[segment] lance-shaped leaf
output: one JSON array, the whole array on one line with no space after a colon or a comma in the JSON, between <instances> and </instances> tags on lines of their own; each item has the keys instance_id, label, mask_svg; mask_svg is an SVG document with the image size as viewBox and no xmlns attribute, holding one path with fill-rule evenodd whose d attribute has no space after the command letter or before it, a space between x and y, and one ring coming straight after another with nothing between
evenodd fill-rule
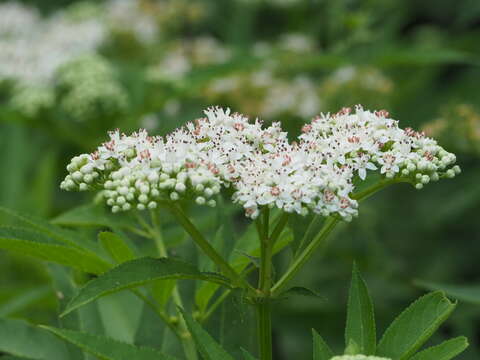
<instances>
[{"instance_id":1,"label":"lance-shaped leaf","mask_svg":"<svg viewBox=\"0 0 480 360\"><path fill-rule=\"evenodd\" d=\"M334 355L332 351L320 335L313 329L312 328L313 342L313 360L327 360L331 359Z\"/></svg>"},{"instance_id":2,"label":"lance-shaped leaf","mask_svg":"<svg viewBox=\"0 0 480 360\"><path fill-rule=\"evenodd\" d=\"M0 352L4 352L15 356L38 360L62 360L69 359L69 354L65 344L47 331L31 325L22 320L4 319L0 319Z\"/></svg>"},{"instance_id":3,"label":"lance-shaped leaf","mask_svg":"<svg viewBox=\"0 0 480 360\"><path fill-rule=\"evenodd\" d=\"M17 220L22 226L34 231L39 232L61 243L82 249L94 252L98 251L98 244L88 239L78 235L76 232L64 229L57 226L53 225L46 220L33 216L2 207L0 207L0 214L6 215Z\"/></svg>"},{"instance_id":4,"label":"lance-shaped leaf","mask_svg":"<svg viewBox=\"0 0 480 360\"><path fill-rule=\"evenodd\" d=\"M203 329L198 323L194 321L190 314L188 314L182 310L182 314L184 318L188 328L195 342L197 349L201 355L204 360L234 360L234 358L230 355L222 348L220 344L215 341L208 332Z\"/></svg>"},{"instance_id":5,"label":"lance-shaped leaf","mask_svg":"<svg viewBox=\"0 0 480 360\"><path fill-rule=\"evenodd\" d=\"M21 254L35 257L40 259L65 265L82 271L96 274L100 274L110 268L109 264L91 252L63 244L45 234L27 229L4 227L0 227L0 249L10 250Z\"/></svg>"},{"instance_id":6,"label":"lance-shaped leaf","mask_svg":"<svg viewBox=\"0 0 480 360\"><path fill-rule=\"evenodd\" d=\"M103 296L117 292L121 290L135 287L159 280L174 279L190 279L203 280L217 283L225 286L230 287L229 280L218 274L201 272L194 266L181 260L169 258L157 258L145 257L123 263L98 277L87 283L71 301L68 305L62 316Z\"/></svg>"},{"instance_id":7,"label":"lance-shaped leaf","mask_svg":"<svg viewBox=\"0 0 480 360\"><path fill-rule=\"evenodd\" d=\"M348 302L346 327L345 334L345 340L347 351L346 353L352 355L357 354L372 355L375 353L376 341L376 332L373 305L366 285L360 274L356 265L354 264Z\"/></svg>"},{"instance_id":8,"label":"lance-shaped leaf","mask_svg":"<svg viewBox=\"0 0 480 360\"><path fill-rule=\"evenodd\" d=\"M44 326L43 328L51 332L61 338L79 347L85 351L92 354L101 359L108 360L175 360L175 358L164 354L154 349L145 347L140 347L114 340L110 338L82 332L57 328Z\"/></svg>"},{"instance_id":9,"label":"lance-shaped leaf","mask_svg":"<svg viewBox=\"0 0 480 360\"><path fill-rule=\"evenodd\" d=\"M468 342L466 337L458 337L453 339L448 340L436 346L431 347L424 350L411 357L410 360L449 360L453 358L465 350L468 346Z\"/></svg>"},{"instance_id":10,"label":"lance-shaped leaf","mask_svg":"<svg viewBox=\"0 0 480 360\"><path fill-rule=\"evenodd\" d=\"M431 336L443 322L447 319L454 309L456 305L446 298L443 292L433 292L420 298L413 303L395 319L386 331L379 344L377 350L377 355L402 360L409 359Z\"/></svg>"},{"instance_id":11,"label":"lance-shaped leaf","mask_svg":"<svg viewBox=\"0 0 480 360\"><path fill-rule=\"evenodd\" d=\"M480 306L480 284L462 285L446 284L440 283L428 282L419 280L414 283L419 286L432 291L439 290L444 291L447 295L462 301L469 302Z\"/></svg>"}]
</instances>

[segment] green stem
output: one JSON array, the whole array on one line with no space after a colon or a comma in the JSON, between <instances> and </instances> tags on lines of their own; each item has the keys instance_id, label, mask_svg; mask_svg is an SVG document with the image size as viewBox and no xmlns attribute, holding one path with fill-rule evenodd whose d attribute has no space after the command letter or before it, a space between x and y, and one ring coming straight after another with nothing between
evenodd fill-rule
<instances>
[{"instance_id":1,"label":"green stem","mask_svg":"<svg viewBox=\"0 0 480 360\"><path fill-rule=\"evenodd\" d=\"M177 220L200 248L220 269L222 273L233 281L235 285L239 285L244 288L254 290L249 283L236 272L230 265L215 249L205 238L185 214L180 207L172 203L167 203L166 205L171 212L176 218Z\"/></svg>"},{"instance_id":2,"label":"green stem","mask_svg":"<svg viewBox=\"0 0 480 360\"><path fill-rule=\"evenodd\" d=\"M318 234L308 245L300 254L294 261L290 267L272 288L272 295L275 296L277 295L297 273L310 258L314 252L327 236L328 236L339 221L338 219L330 216L325 221L325 223L321 230Z\"/></svg>"},{"instance_id":3,"label":"green stem","mask_svg":"<svg viewBox=\"0 0 480 360\"><path fill-rule=\"evenodd\" d=\"M272 288L272 296L277 296L279 293L298 272L311 257L316 249L320 246L327 237L339 222L339 218L330 216L325 221L324 225L320 231L301 253L297 256L295 258L293 262L285 273ZM356 200L361 201L366 199L375 193L391 184L404 182L411 183L410 179L406 178L397 178L395 179L385 179L360 192L355 194L351 194L351 198Z\"/></svg>"},{"instance_id":4,"label":"green stem","mask_svg":"<svg viewBox=\"0 0 480 360\"><path fill-rule=\"evenodd\" d=\"M228 296L232 294L232 290L229 289L224 291L208 309L200 316L199 320L200 322L204 322L208 320L208 319L215 311ZM252 271L256 269L255 265L251 267L244 271L243 270L243 275L247 275L251 273Z\"/></svg>"},{"instance_id":5,"label":"green stem","mask_svg":"<svg viewBox=\"0 0 480 360\"><path fill-rule=\"evenodd\" d=\"M260 360L272 360L272 334L270 300L270 290L272 282L272 266L273 244L270 238L269 229L269 208L264 208L262 212L263 219L261 223L259 222L258 227L260 236L261 250L259 276L259 281L258 285L261 296L257 301L256 305L257 315L257 332L260 356Z\"/></svg>"},{"instance_id":6,"label":"green stem","mask_svg":"<svg viewBox=\"0 0 480 360\"><path fill-rule=\"evenodd\" d=\"M273 246L275 244L288 222L289 217L289 213L284 212L281 216L273 230L270 237Z\"/></svg>"},{"instance_id":7,"label":"green stem","mask_svg":"<svg viewBox=\"0 0 480 360\"><path fill-rule=\"evenodd\" d=\"M196 347L191 334L188 329L187 325L180 311L183 307L183 303L177 285L175 285L172 291L172 299L176 309L178 320L178 326L177 333L182 343L185 355L188 360L197 360L198 358ZM158 253L161 257L168 257L168 255L163 239L160 226L158 219L155 213L151 211L151 216L153 228L151 230L157 249Z\"/></svg>"},{"instance_id":8,"label":"green stem","mask_svg":"<svg viewBox=\"0 0 480 360\"><path fill-rule=\"evenodd\" d=\"M264 299L267 301L256 304L257 326L258 339L259 345L259 350L260 360L272 360L272 331L271 318L270 299Z\"/></svg>"},{"instance_id":9,"label":"green stem","mask_svg":"<svg viewBox=\"0 0 480 360\"><path fill-rule=\"evenodd\" d=\"M136 295L136 296L147 304L159 317L170 329L180 340L180 334L170 320L168 315L146 296L136 289L131 289L131 292Z\"/></svg>"}]
</instances>

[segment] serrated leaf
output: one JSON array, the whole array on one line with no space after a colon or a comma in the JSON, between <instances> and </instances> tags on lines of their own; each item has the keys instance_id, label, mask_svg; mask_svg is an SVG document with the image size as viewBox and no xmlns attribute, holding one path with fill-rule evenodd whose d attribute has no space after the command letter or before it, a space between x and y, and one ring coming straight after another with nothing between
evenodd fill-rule
<instances>
[{"instance_id":1,"label":"serrated leaf","mask_svg":"<svg viewBox=\"0 0 480 360\"><path fill-rule=\"evenodd\" d=\"M417 285L426 289L435 291L436 290L444 291L448 295L459 300L476 304L480 304L480 285L473 284L471 285L458 285L438 283L423 281L420 280L415 282Z\"/></svg>"},{"instance_id":2,"label":"serrated leaf","mask_svg":"<svg viewBox=\"0 0 480 360\"><path fill-rule=\"evenodd\" d=\"M241 349L241 350L244 360L258 360L246 350L242 348Z\"/></svg>"},{"instance_id":3,"label":"serrated leaf","mask_svg":"<svg viewBox=\"0 0 480 360\"><path fill-rule=\"evenodd\" d=\"M201 272L194 266L181 260L169 258L156 258L144 257L121 264L86 284L72 300L67 307L62 316L76 309L101 297L125 289L132 288L158 280L175 279L192 279L210 281L229 287L229 283L227 279L218 274Z\"/></svg>"},{"instance_id":4,"label":"serrated leaf","mask_svg":"<svg viewBox=\"0 0 480 360\"><path fill-rule=\"evenodd\" d=\"M346 353L352 355L358 354L371 355L375 354L376 340L376 334L373 304L369 294L368 289L357 268L354 264L348 302L346 327L345 334L345 341L346 347L350 350ZM355 344L357 348L352 352L351 344Z\"/></svg>"},{"instance_id":5,"label":"serrated leaf","mask_svg":"<svg viewBox=\"0 0 480 360\"><path fill-rule=\"evenodd\" d=\"M70 358L65 344L47 331L31 325L22 320L4 319L0 319L0 351L13 355L21 357L25 357L30 359L47 360L64 360Z\"/></svg>"},{"instance_id":6,"label":"serrated leaf","mask_svg":"<svg viewBox=\"0 0 480 360\"><path fill-rule=\"evenodd\" d=\"M69 273L67 268L56 264L49 264L48 267L49 272L58 303L58 310L61 312L73 295L75 291L75 285ZM80 320L81 316L80 312L76 312L69 315L69 316L59 319L59 325L63 328L73 328L78 330L82 330ZM85 358L82 350L68 343L67 347L69 354L68 360L84 360Z\"/></svg>"},{"instance_id":7,"label":"serrated leaf","mask_svg":"<svg viewBox=\"0 0 480 360\"><path fill-rule=\"evenodd\" d=\"M334 355L332 351L320 335L313 329L312 328L313 344L313 360L330 360Z\"/></svg>"},{"instance_id":8,"label":"serrated leaf","mask_svg":"<svg viewBox=\"0 0 480 360\"><path fill-rule=\"evenodd\" d=\"M443 292L433 292L420 298L413 303L395 319L386 331L379 344L377 350L377 355L402 360L408 359L414 353L425 343L443 322L447 319L454 309L456 305L446 298Z\"/></svg>"},{"instance_id":9,"label":"serrated leaf","mask_svg":"<svg viewBox=\"0 0 480 360\"><path fill-rule=\"evenodd\" d=\"M81 227L105 227L127 229L137 226L135 222L131 217L126 214L116 214L114 215L102 205L94 204L86 204L88 205L83 205L70 210L58 216L52 220L52 223L57 225Z\"/></svg>"},{"instance_id":10,"label":"serrated leaf","mask_svg":"<svg viewBox=\"0 0 480 360\"><path fill-rule=\"evenodd\" d=\"M139 347L105 337L77 331L55 328L53 327L43 326L41 327L51 332L61 338L102 359L107 360L174 360L173 357L163 354L155 349L144 347Z\"/></svg>"},{"instance_id":11,"label":"serrated leaf","mask_svg":"<svg viewBox=\"0 0 480 360\"><path fill-rule=\"evenodd\" d=\"M0 206L0 213L16 219L18 221L23 225L38 232L40 232L62 243L84 250L88 249L93 252L98 252L98 245L94 242L80 236L75 232L61 228L52 224L45 220L28 214L22 213L9 209Z\"/></svg>"},{"instance_id":12,"label":"serrated leaf","mask_svg":"<svg viewBox=\"0 0 480 360\"><path fill-rule=\"evenodd\" d=\"M466 337L459 337L452 339L448 340L436 346L431 347L424 350L418 353L408 360L449 360L453 358L465 350L468 346L468 341Z\"/></svg>"},{"instance_id":13,"label":"serrated leaf","mask_svg":"<svg viewBox=\"0 0 480 360\"><path fill-rule=\"evenodd\" d=\"M101 232L98 236L99 241L103 247L112 257L117 263L121 263L132 260L136 257L134 252L119 235L112 232Z\"/></svg>"},{"instance_id":14,"label":"serrated leaf","mask_svg":"<svg viewBox=\"0 0 480 360\"><path fill-rule=\"evenodd\" d=\"M234 358L225 351L218 342L215 341L210 334L201 327L198 323L194 321L192 317L184 311L182 309L182 314L189 330L190 331L196 345L197 349L201 355L204 360L234 360Z\"/></svg>"},{"instance_id":15,"label":"serrated leaf","mask_svg":"<svg viewBox=\"0 0 480 360\"><path fill-rule=\"evenodd\" d=\"M18 253L61 264L89 273L100 274L108 269L110 265L100 258L90 252L84 251L78 248L67 246L42 233L20 228L0 227L0 248L3 249L13 251Z\"/></svg>"}]
</instances>

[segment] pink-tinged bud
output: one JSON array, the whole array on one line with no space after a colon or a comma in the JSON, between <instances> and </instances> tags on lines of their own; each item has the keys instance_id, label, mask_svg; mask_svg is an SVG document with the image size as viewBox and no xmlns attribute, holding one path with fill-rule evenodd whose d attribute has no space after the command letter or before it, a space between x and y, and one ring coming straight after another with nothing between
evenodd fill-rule
<instances>
[{"instance_id":1,"label":"pink-tinged bud","mask_svg":"<svg viewBox=\"0 0 480 360\"><path fill-rule=\"evenodd\" d=\"M275 187L272 187L271 192L272 195L274 196L278 196L280 194L280 190L277 186L273 186Z\"/></svg>"}]
</instances>

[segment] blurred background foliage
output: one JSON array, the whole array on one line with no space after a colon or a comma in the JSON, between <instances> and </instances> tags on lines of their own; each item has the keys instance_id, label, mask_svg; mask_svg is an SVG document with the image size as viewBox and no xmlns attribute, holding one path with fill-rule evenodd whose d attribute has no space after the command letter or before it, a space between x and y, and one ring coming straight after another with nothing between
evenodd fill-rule
<instances>
[{"instance_id":1,"label":"blurred background foliage","mask_svg":"<svg viewBox=\"0 0 480 360\"><path fill-rule=\"evenodd\" d=\"M310 357L310 328L314 328L339 350L342 346L348 285L353 260L357 261L371 289L380 328L424 290L414 280L462 285L480 283L478 214L480 209L480 90L480 2L476 0L363 0L112 0L108 1L32 0L22 2L0 1L0 205L52 219L72 207L92 201L81 194L62 193L58 188L67 160L80 152L89 152L106 137L106 131L117 127L126 132L142 127L162 135L187 121L201 116L201 110L210 105L220 105L268 121L281 121L284 128L297 135L304 121L321 112L336 112L339 108L360 103L371 109L387 109L403 126L422 129L456 154L464 173L453 181L443 181L418 192L404 184L391 188L362 204L359 218L337 230L328 247L314 258L294 282L319 292L321 300L298 296L277 303L274 320L277 359L305 359ZM1 252L0 263L0 316L11 316L44 323L54 322L56 302L50 273L40 262ZM480 359L480 305L462 301L440 336L467 334L472 345L460 358ZM138 313L121 323L106 325L110 336L133 342L129 328L145 314ZM180 231L170 228L169 237L179 254L193 258L193 248ZM102 322L112 321L107 311L131 302L125 294L99 303ZM215 232L217 211L201 212L197 217L206 229ZM240 328L249 326L248 314L237 311L238 303L232 305L237 318L229 323ZM238 207L232 210L240 214L235 229L240 233L244 227ZM277 261L280 268L288 257L285 250ZM232 334L223 340L231 343L240 340ZM86 229L92 237L100 226ZM298 227L306 219L294 219ZM1 215L2 224L12 220ZM211 328L218 327L213 318Z\"/></svg>"}]
</instances>

